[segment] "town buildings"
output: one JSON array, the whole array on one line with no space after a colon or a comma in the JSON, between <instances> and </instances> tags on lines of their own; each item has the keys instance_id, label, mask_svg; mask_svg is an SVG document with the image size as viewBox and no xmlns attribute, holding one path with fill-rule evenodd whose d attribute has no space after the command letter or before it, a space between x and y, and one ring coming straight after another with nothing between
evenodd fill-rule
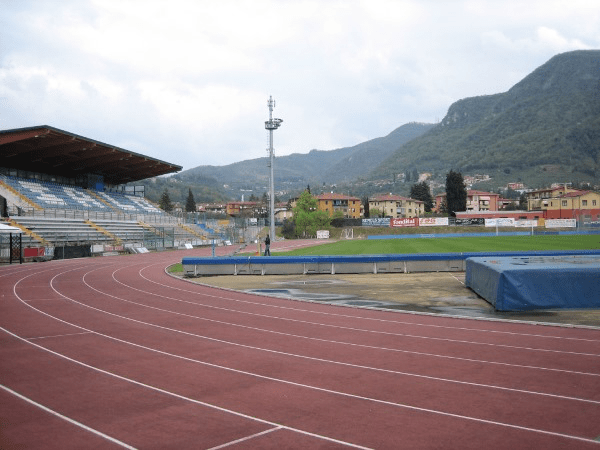
<instances>
[{"instance_id":1,"label":"town buildings","mask_svg":"<svg viewBox=\"0 0 600 450\"><path fill-rule=\"evenodd\" d=\"M413 199L391 194L369 197L369 209L371 217L373 216L373 211L378 210L384 217L399 218L411 218L423 216L425 212L423 201Z\"/></svg>"},{"instance_id":2,"label":"town buildings","mask_svg":"<svg viewBox=\"0 0 600 450\"><path fill-rule=\"evenodd\" d=\"M359 198L335 193L325 193L316 196L319 210L327 212L330 217L334 217L335 213L340 213L347 218L359 218L364 215L364 211L361 202Z\"/></svg>"},{"instance_id":3,"label":"town buildings","mask_svg":"<svg viewBox=\"0 0 600 450\"><path fill-rule=\"evenodd\" d=\"M475 190L467 190L467 200L466 211L495 211L499 210L500 202L499 203L500 196L499 194ZM440 211L446 197L446 192L436 195L436 202L435 211Z\"/></svg>"}]
</instances>

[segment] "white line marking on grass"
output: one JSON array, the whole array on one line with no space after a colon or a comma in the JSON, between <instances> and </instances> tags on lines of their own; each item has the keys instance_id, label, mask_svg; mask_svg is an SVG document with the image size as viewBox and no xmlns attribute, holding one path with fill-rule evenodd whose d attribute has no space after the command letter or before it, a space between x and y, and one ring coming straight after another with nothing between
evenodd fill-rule
<instances>
[{"instance_id":1,"label":"white line marking on grass","mask_svg":"<svg viewBox=\"0 0 600 450\"><path fill-rule=\"evenodd\" d=\"M53 415L78 427L118 445L125 448L135 450L135 448L117 439L103 433L80 422L63 415L13 390L5 386L0 384L0 388L13 395L48 413Z\"/></svg>"}]
</instances>

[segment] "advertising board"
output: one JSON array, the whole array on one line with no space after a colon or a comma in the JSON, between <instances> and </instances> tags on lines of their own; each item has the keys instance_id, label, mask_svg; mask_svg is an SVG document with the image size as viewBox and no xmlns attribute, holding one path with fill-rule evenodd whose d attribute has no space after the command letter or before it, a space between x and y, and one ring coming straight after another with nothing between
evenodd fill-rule
<instances>
[{"instance_id":1,"label":"advertising board","mask_svg":"<svg viewBox=\"0 0 600 450\"><path fill-rule=\"evenodd\" d=\"M448 226L449 224L448 217L431 217L427 218L419 218L419 223L418 221L419 226Z\"/></svg>"},{"instance_id":2,"label":"advertising board","mask_svg":"<svg viewBox=\"0 0 600 450\"><path fill-rule=\"evenodd\" d=\"M490 219L485 219L485 226L488 227L513 227L515 226L515 222L514 218L488 218Z\"/></svg>"},{"instance_id":3,"label":"advertising board","mask_svg":"<svg viewBox=\"0 0 600 450\"><path fill-rule=\"evenodd\" d=\"M369 227L389 227L390 225L390 218L365 218L363 219L362 220L362 226Z\"/></svg>"},{"instance_id":4,"label":"advertising board","mask_svg":"<svg viewBox=\"0 0 600 450\"><path fill-rule=\"evenodd\" d=\"M545 227L548 228L557 228L570 227L575 228L577 224L575 219L546 219L545 223Z\"/></svg>"},{"instance_id":5,"label":"advertising board","mask_svg":"<svg viewBox=\"0 0 600 450\"><path fill-rule=\"evenodd\" d=\"M417 227L419 222L419 218L394 218L390 219L390 227Z\"/></svg>"}]
</instances>

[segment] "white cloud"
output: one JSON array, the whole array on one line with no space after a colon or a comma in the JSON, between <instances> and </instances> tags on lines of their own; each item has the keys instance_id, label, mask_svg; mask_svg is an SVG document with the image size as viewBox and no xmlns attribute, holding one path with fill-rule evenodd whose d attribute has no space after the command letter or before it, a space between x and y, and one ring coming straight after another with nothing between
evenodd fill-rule
<instances>
[{"instance_id":1,"label":"white cloud","mask_svg":"<svg viewBox=\"0 0 600 450\"><path fill-rule=\"evenodd\" d=\"M126 148L190 168L202 164L222 164L266 156L267 136L263 122L268 118L267 99L272 94L278 103L274 114L285 120L275 137L276 155L337 148L385 135L406 122L441 120L451 103L465 97L503 92L557 53L582 48L600 48L600 12L596 1L572 0L493 1L375 0L320 1L316 0L179 0L165 1L110 0L59 0L43 2L5 2L0 20L0 102L0 129L47 124Z\"/></svg>"}]
</instances>

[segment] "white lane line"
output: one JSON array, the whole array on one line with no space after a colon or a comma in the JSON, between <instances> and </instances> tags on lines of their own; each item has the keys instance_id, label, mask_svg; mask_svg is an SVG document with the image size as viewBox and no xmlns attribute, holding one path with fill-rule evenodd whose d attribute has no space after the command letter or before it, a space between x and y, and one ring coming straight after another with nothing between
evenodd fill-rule
<instances>
[{"instance_id":1,"label":"white lane line","mask_svg":"<svg viewBox=\"0 0 600 450\"><path fill-rule=\"evenodd\" d=\"M310 336L298 335L243 325L181 313L169 310L159 308L135 302L108 294L92 287L84 279L84 283L93 290L102 294L116 299L121 301L164 312L204 321L268 333L315 341L375 350L386 351L438 358L494 365L513 368L533 370L538 370L586 376L600 377L600 374L563 369L544 367L470 358L407 350L403 349L374 346L362 344L318 338ZM164 296L159 297L185 303L198 304L183 300ZM310 358L306 356L277 352L290 356L305 358ZM483 385L491 388L504 389L511 389L500 386L490 385ZM243 345L238 343L216 340L219 342L231 345ZM399 372L393 372L410 376L423 376L423 375ZM467 383L459 380L439 379L450 382L461 383ZM591 401L586 399L582 399L575 397L563 397L566 398L581 401ZM154 295L159 295L133 288L131 289ZM199 338L214 339L200 335L192 335ZM541 393L535 394L552 396L557 394ZM276 351L260 348L253 348L262 351ZM113 314L99 309L97 310L108 314ZM92 309L96 308L81 303L87 307ZM386 370L377 368L369 368L373 370ZM130 320L135 320L121 316L117 316ZM224 309L227 311L237 311L235 310ZM331 361L329 362L338 364L338 362ZM266 316L258 315L261 317L272 317ZM254 347L245 346L249 349ZM178 329L173 331L180 332ZM529 391L521 391L526 392L534 393ZM117 280L118 283L123 284Z\"/></svg>"},{"instance_id":2,"label":"white lane line","mask_svg":"<svg viewBox=\"0 0 600 450\"><path fill-rule=\"evenodd\" d=\"M488 330L476 328L461 327L394 320L343 314L312 310L245 300L224 296L189 290L157 282L144 276L141 272L146 269L153 266L158 266L162 267L162 264L157 263L141 268L139 272L140 277L149 282L169 289L216 299L259 306L314 314L319 315L339 317L386 323L407 325L411 326L437 328L444 329L495 334L501 334L532 337L548 339L569 340L587 342L600 342L600 339L592 339L563 336L557 336L541 334L525 333L497 330ZM218 288L189 281L188 283L204 287L226 292L227 288ZM514 325L533 326L539 325L523 322L509 322ZM210 305L194 303L200 306L212 307ZM598 327L586 327L595 330L600 330ZM439 319L446 318L454 318L451 316L444 316ZM128 267L122 267L118 270L130 268ZM126 286L135 289L129 285L121 283ZM464 319L472 319L467 317L461 317ZM249 294L237 291L241 294ZM187 280L180 280L179 281L184 282ZM148 293L152 292L141 291Z\"/></svg>"},{"instance_id":3,"label":"white lane line","mask_svg":"<svg viewBox=\"0 0 600 450\"><path fill-rule=\"evenodd\" d=\"M330 328L347 330L375 334L379 334L391 336L459 343L462 344L487 346L532 351L545 352L583 356L600 357L600 354L578 352L530 347L525 347L506 344L490 343L464 340L427 336L416 335L405 333L397 333L342 326L282 317L242 311L211 305L201 304L154 293L135 288L119 281L114 277L114 273L121 269L117 269L113 274L113 278L116 282L133 290L165 299L177 301L197 306L202 307L241 314L298 323L313 325ZM89 287L105 295L119 299L119 297L116 297L94 288L86 282L84 277L84 283ZM55 291L60 295L59 291ZM348 317L342 315L340 317Z\"/></svg>"},{"instance_id":4,"label":"white lane line","mask_svg":"<svg viewBox=\"0 0 600 450\"><path fill-rule=\"evenodd\" d=\"M39 403L7 387L1 384L0 387L1 388L10 394L17 397L42 410L61 419L100 437L124 448L135 450L135 448L117 439L105 434L82 423L66 416Z\"/></svg>"},{"instance_id":5,"label":"white lane line","mask_svg":"<svg viewBox=\"0 0 600 450\"><path fill-rule=\"evenodd\" d=\"M88 332L80 332L78 333L74 333L55 335L39 336L35 337L31 337L27 338L28 340L47 339L58 338L65 337L69 337L73 336L91 334Z\"/></svg>"},{"instance_id":6,"label":"white lane line","mask_svg":"<svg viewBox=\"0 0 600 450\"><path fill-rule=\"evenodd\" d=\"M542 434L585 442L598 444L597 441L582 437L516 425L441 411L361 396L314 386L307 385L257 374L196 360L162 351L93 331L53 316L30 305L26 305L42 314L61 322L66 323L80 329L92 332L99 336L149 351L179 359L258 378L327 393L390 406L397 407L475 422ZM143 386L180 398L187 399L186 397L132 380L103 370L52 351L32 342L26 341L27 343L94 370ZM313 434L305 431L272 423L255 417L246 416L251 419L277 426L282 426L283 428L309 435ZM222 408L192 399L188 400L193 402L222 410ZM56 291L61 296L78 304L80 303ZM241 417L245 415L236 411L226 410ZM18 338L23 339L4 329L0 328L6 332ZM333 440L322 436L314 435L322 439ZM16 292L16 283L13 288L15 295L19 298ZM126 319L136 322L141 322L131 319ZM63 274L56 274L55 278ZM116 314L104 312L110 315ZM182 331L172 330L178 332Z\"/></svg>"},{"instance_id":7,"label":"white lane line","mask_svg":"<svg viewBox=\"0 0 600 450\"><path fill-rule=\"evenodd\" d=\"M99 333L97 335L133 346L175 358L197 363L271 381L280 382L297 387L310 389L329 394L337 395L358 400L372 402L377 404L407 409L415 411L428 413L495 426L574 440L582 442L600 444L600 442L587 438L511 424L457 414L378 399L371 398L298 383L225 367L169 353ZM360 446L326 437L269 421L187 397L116 374L82 362L24 339L1 327L1 330L31 345L82 366L116 378L125 381L190 402L236 415L242 417L304 434L333 442L339 443L357 448L366 448ZM55 318L61 322L65 320ZM39 311L43 314L49 314Z\"/></svg>"},{"instance_id":8,"label":"white lane line","mask_svg":"<svg viewBox=\"0 0 600 450\"><path fill-rule=\"evenodd\" d=\"M205 402L188 397L150 385L141 382L88 364L29 341L0 326L0 330L17 339L46 352L86 368L147 389L198 405L230 414L246 419L269 425L274 428L279 428L284 429L327 441L359 449L370 450L369 448L320 435L299 429L279 424ZM101 337L103 337L150 351L166 355L170 353L164 352L137 344L129 342L96 332L92 330L86 330ZM208 364L202 362L175 355L171 355L172 357L202 364ZM64 323L69 323L65 321L38 310L42 314L53 318ZM85 328L70 324L82 329Z\"/></svg>"},{"instance_id":9,"label":"white lane line","mask_svg":"<svg viewBox=\"0 0 600 450\"><path fill-rule=\"evenodd\" d=\"M209 450L216 450L228 447L233 445L251 440L256 438L282 429L281 427L276 427L269 429L262 432L251 435L243 438L228 442L224 444L208 449Z\"/></svg>"},{"instance_id":10,"label":"white lane line","mask_svg":"<svg viewBox=\"0 0 600 450\"><path fill-rule=\"evenodd\" d=\"M258 347L197 334L146 322L117 314L79 302L55 290L57 294L72 302L92 310L128 321L158 329L232 346L290 357L360 369L405 376L464 385L520 393L595 404L600 404L600 401L548 393L532 391L493 385L456 380L379 368L314 357ZM89 272L83 276L83 282L91 289L104 295L121 301L172 314L190 318L201 319L196 316L174 312L141 304L102 292L89 285L84 279ZM237 371L237 370L218 365L217 368ZM204 361L192 360L202 364L213 365ZM117 341L121 339L106 336ZM284 382L288 381L272 378ZM285 333L280 334L291 336ZM167 353L170 357L172 354Z\"/></svg>"},{"instance_id":11,"label":"white lane line","mask_svg":"<svg viewBox=\"0 0 600 450\"><path fill-rule=\"evenodd\" d=\"M451 274L449 275L464 286L465 284L465 283L453 274Z\"/></svg>"}]
</instances>

